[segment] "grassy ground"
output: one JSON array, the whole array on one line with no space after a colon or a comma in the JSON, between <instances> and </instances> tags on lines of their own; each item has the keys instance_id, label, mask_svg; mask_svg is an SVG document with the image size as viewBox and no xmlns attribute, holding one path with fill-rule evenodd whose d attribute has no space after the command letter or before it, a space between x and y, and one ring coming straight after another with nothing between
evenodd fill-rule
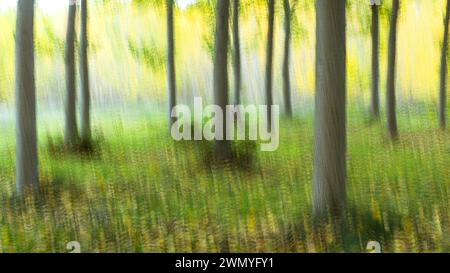
<instances>
[{"instance_id":1,"label":"grassy ground","mask_svg":"<svg viewBox=\"0 0 450 273\"><path fill-rule=\"evenodd\" d=\"M391 145L384 136L384 126L380 123L368 123L362 114L350 112L348 130L348 209L345 227L339 231L331 225L322 227L319 232L312 229L311 206L312 140L312 116L305 116L290 122L282 119L279 150L271 153L259 153L259 148L243 143L236 143L240 163L212 166L206 157L211 145L204 142L174 143L168 136L163 118L105 118L96 130L100 148L96 154L89 156L70 155L53 149L51 143L57 143L61 129L57 126L41 126L40 167L42 198L19 201L14 196L14 135L12 126L5 126L0 143L0 252L65 252L66 243L75 240L80 242L83 252L277 252L363 252L369 239L380 241L384 251L429 252L450 251L450 134L437 131L433 115L411 114L399 120L402 136L396 145Z\"/></svg>"}]
</instances>

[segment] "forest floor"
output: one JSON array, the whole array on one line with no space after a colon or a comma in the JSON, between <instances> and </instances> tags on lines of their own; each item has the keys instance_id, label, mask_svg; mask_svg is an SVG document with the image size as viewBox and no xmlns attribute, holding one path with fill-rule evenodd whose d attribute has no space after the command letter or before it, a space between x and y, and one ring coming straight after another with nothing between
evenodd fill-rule
<instances>
[{"instance_id":1,"label":"forest floor","mask_svg":"<svg viewBox=\"0 0 450 273\"><path fill-rule=\"evenodd\" d=\"M383 122L368 122L363 114L355 112L348 115L348 179L347 184L348 210L345 216L345 227L338 229L330 224L313 230L311 190L313 124L311 115L297 118L292 121L281 120L280 147L276 152L261 152L258 146L245 142L235 142L238 164L232 162L219 166L211 164L208 158L212 143L203 142L190 142L176 143L169 137L164 118L148 118L144 116L129 118L102 117L101 127L96 123L95 135L99 146L96 153L89 155L69 154L57 148L62 135L61 126L52 125L40 126L39 164L42 196L35 198L30 196L21 201L14 197L14 131L12 123L4 127L0 143L0 252L66 252L66 242L79 241L83 252L327 252L365 252L369 240L380 241L383 252L450 252L450 133L437 130L433 114L425 115L411 113L399 119L400 139L394 146L387 141Z\"/></svg>"}]
</instances>

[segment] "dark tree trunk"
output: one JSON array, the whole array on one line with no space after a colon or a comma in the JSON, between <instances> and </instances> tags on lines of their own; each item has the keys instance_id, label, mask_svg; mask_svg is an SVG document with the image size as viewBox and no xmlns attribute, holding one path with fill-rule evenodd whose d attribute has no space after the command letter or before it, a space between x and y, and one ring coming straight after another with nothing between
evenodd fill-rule
<instances>
[{"instance_id":1,"label":"dark tree trunk","mask_svg":"<svg viewBox=\"0 0 450 273\"><path fill-rule=\"evenodd\" d=\"M346 78L346 0L316 0L316 83L314 157L313 188L314 212L316 216L322 216L329 212L338 213L345 207L346 195Z\"/></svg>"},{"instance_id":2,"label":"dark tree trunk","mask_svg":"<svg viewBox=\"0 0 450 273\"><path fill-rule=\"evenodd\" d=\"M233 3L233 25L232 23L233 29L233 61L234 83L235 105L239 105L241 102L241 55L240 51L239 18L239 0L234 0Z\"/></svg>"},{"instance_id":3,"label":"dark tree trunk","mask_svg":"<svg viewBox=\"0 0 450 273\"><path fill-rule=\"evenodd\" d=\"M175 117L171 117L171 113L172 109L176 106L176 85L175 62L175 58L174 35L173 8L173 0L166 0L167 10L167 81L169 109L168 113L169 115L169 132L171 127L175 121Z\"/></svg>"},{"instance_id":4,"label":"dark tree trunk","mask_svg":"<svg viewBox=\"0 0 450 273\"><path fill-rule=\"evenodd\" d=\"M372 10L372 23L371 27L372 45L372 72L371 93L371 107L370 107L372 118L377 119L379 118L379 6L375 4L371 6Z\"/></svg>"},{"instance_id":5,"label":"dark tree trunk","mask_svg":"<svg viewBox=\"0 0 450 273\"><path fill-rule=\"evenodd\" d=\"M23 194L26 190L35 190L39 188L38 171L37 142L36 113L35 60L34 57L34 0L18 0L17 5L17 10L15 44L15 89L16 111L16 188L19 195Z\"/></svg>"},{"instance_id":6,"label":"dark tree trunk","mask_svg":"<svg viewBox=\"0 0 450 273\"><path fill-rule=\"evenodd\" d=\"M89 84L89 74L88 51L88 5L87 0L81 0L81 20L80 43L80 69L81 91L81 140L84 145L90 146L92 138L91 131L91 127L90 110L91 102Z\"/></svg>"},{"instance_id":7,"label":"dark tree trunk","mask_svg":"<svg viewBox=\"0 0 450 273\"><path fill-rule=\"evenodd\" d=\"M285 107L286 115L290 118L292 118L292 111L291 94L290 71L290 57L291 25L291 8L289 0L284 0L284 8L285 16L284 20L285 38L284 48L283 71L283 91Z\"/></svg>"},{"instance_id":8,"label":"dark tree trunk","mask_svg":"<svg viewBox=\"0 0 450 273\"><path fill-rule=\"evenodd\" d=\"M271 130L271 123L272 111L271 107L273 104L273 93L272 95L273 81L272 75L273 69L273 51L274 29L274 0L268 0L268 28L267 37L266 60L266 73L265 77L266 99L266 104L268 107L267 115L268 115L267 119L268 123L268 129Z\"/></svg>"},{"instance_id":9,"label":"dark tree trunk","mask_svg":"<svg viewBox=\"0 0 450 273\"><path fill-rule=\"evenodd\" d=\"M75 28L76 8L76 4L72 4L72 1L68 1L70 2L69 7L67 29L66 39L65 58L66 87L65 108L65 134L64 132L65 144L69 147L73 147L77 144L78 138L77 124L76 117L76 84L75 61Z\"/></svg>"},{"instance_id":10,"label":"dark tree trunk","mask_svg":"<svg viewBox=\"0 0 450 273\"><path fill-rule=\"evenodd\" d=\"M229 0L217 1L216 8L216 20L214 62L214 96L215 104L221 107L225 114L226 106L228 104L228 71L227 67L228 53L228 45L229 29L228 25L229 17ZM229 141L223 140L216 140L215 149L217 159L225 159L231 157L231 149ZM226 136L226 125L227 123L226 116L224 113L223 121L223 136Z\"/></svg>"},{"instance_id":11,"label":"dark tree trunk","mask_svg":"<svg viewBox=\"0 0 450 273\"><path fill-rule=\"evenodd\" d=\"M393 0L392 12L390 22L389 44L388 61L387 88L386 86L386 113L388 134L391 140L394 140L398 138L398 133L396 115L396 101L395 80L396 66L397 30L398 18L399 4L399 0Z\"/></svg>"},{"instance_id":12,"label":"dark tree trunk","mask_svg":"<svg viewBox=\"0 0 450 273\"><path fill-rule=\"evenodd\" d=\"M444 33L442 47L441 63L440 74L440 88L438 108L438 119L439 125L441 129L446 129L446 102L447 98L446 93L447 71L447 54L448 50L449 28L450 6L450 0L447 0L446 16L444 22L445 26L444 27Z\"/></svg>"}]
</instances>

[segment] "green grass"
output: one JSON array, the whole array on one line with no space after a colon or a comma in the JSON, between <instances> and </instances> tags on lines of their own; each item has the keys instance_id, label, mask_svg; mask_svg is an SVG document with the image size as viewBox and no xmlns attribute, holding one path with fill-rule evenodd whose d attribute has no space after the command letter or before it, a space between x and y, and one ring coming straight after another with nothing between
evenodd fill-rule
<instances>
[{"instance_id":1,"label":"green grass","mask_svg":"<svg viewBox=\"0 0 450 273\"><path fill-rule=\"evenodd\" d=\"M314 230L311 214L312 134L312 115L300 117L291 122L281 120L280 147L276 152L263 153L246 143L235 144L242 158L251 158L251 164L244 167L240 164L210 165L205 157L211 145L204 142L175 143L169 138L164 118L140 115L124 118L112 116L99 118L101 126L96 125L96 135L100 148L97 154L86 156L49 151L47 133L54 140L61 136L61 124L55 121L48 121L46 126L40 126L40 173L42 196L37 199L29 197L21 201L14 198L14 132L10 123L2 133L0 167L0 252L65 252L66 242L80 241L83 252L326 252L364 252L368 240L380 241L385 252L435 252L450 251L450 138L448 133L437 130L433 115L410 113L399 120L401 140L392 146L385 137L383 124L366 122L364 113L351 112L348 119L348 208L345 227L337 228L330 224Z\"/></svg>"}]
</instances>

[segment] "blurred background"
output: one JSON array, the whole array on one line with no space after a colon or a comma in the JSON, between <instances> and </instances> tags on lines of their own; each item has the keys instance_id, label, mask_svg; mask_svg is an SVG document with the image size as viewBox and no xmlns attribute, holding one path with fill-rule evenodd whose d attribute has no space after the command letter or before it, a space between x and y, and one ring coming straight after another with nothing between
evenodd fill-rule
<instances>
[{"instance_id":1,"label":"blurred background","mask_svg":"<svg viewBox=\"0 0 450 273\"><path fill-rule=\"evenodd\" d=\"M93 101L94 107L109 105L123 106L129 103L145 102L154 104L160 108L166 105L165 72L166 25L164 1L121 0L117 1L90 1L90 52ZM407 0L402 2L399 23L397 81L399 107L405 111L405 104L419 110L423 104L436 104L439 79L440 49L443 31L444 1ZM178 0L175 15L176 62L180 103L192 103L192 97L196 94L211 102L212 94L212 62L214 15L214 5L211 1ZM67 9L66 1L54 0L38 0L36 23L36 65L37 93L42 110L62 111L62 100L64 92L64 49ZM267 15L266 1L244 0L242 4L241 27L243 78L243 101L247 103L264 103L264 75ZM293 21L293 41L291 70L294 108L297 115L311 110L314 93L315 29L314 0L299 0ZM348 1L348 108L367 108L370 96L370 57L371 51L370 28L370 10L367 1ZM13 102L15 0L2 0L0 4L0 90L1 112ZM274 95L276 103L282 105L281 73L284 31L282 3L277 1L275 22L274 81ZM383 3L380 22L381 86L383 92L385 83L390 0Z\"/></svg>"},{"instance_id":2,"label":"blurred background","mask_svg":"<svg viewBox=\"0 0 450 273\"><path fill-rule=\"evenodd\" d=\"M44 198L14 199L15 143L14 106L14 35L16 11L14 0L0 0L0 252L65 252L66 243L75 240L80 241L83 252L365 252L368 240L380 241L384 251L429 252L450 252L450 140L448 131L439 132L436 117L439 86L439 70L445 8L445 0L401 0L398 30L397 99L400 139L394 146L386 140L385 121L371 122L369 116L371 69L371 11L368 0L347 0L347 67L348 171L347 190L349 207L345 231L329 225L317 232L313 230L311 186L312 176L315 69L315 9L313 0L298 0L293 21L291 72L294 121L281 120L279 151L261 154L254 143L234 143L240 161L219 167L210 163L211 142L174 143L168 134L166 120L166 10L164 0L89 0L89 54L93 128L97 151L91 155L70 154L60 147L63 133L65 81L64 54L68 0L37 0L35 27L37 112L39 140L39 176ZM177 0L174 14L178 103L193 104L193 96L202 96L205 104L213 101L212 65L215 0ZM267 20L267 0L241 0L242 99L245 104L265 104L264 79ZM282 1L275 1L274 99L283 112L282 81L282 63L284 35ZM380 16L380 103L384 111L389 19L392 1L382 1ZM233 82L230 57L229 77Z\"/></svg>"}]
</instances>

